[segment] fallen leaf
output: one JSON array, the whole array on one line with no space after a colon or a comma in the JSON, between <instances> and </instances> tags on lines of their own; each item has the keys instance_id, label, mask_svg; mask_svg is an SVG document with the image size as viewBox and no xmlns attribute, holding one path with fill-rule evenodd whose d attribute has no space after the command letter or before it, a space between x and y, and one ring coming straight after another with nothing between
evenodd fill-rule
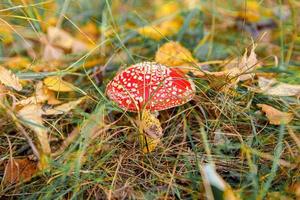
<instances>
[{"instance_id":1,"label":"fallen leaf","mask_svg":"<svg viewBox=\"0 0 300 200\"><path fill-rule=\"evenodd\" d=\"M86 44L80 41L76 40L75 40L72 45L72 53L79 53L87 50L87 48Z\"/></svg>"},{"instance_id":2,"label":"fallen leaf","mask_svg":"<svg viewBox=\"0 0 300 200\"><path fill-rule=\"evenodd\" d=\"M21 159L15 159L13 158L9 160L5 167L4 175L2 180L2 184L5 185L9 185L16 184L16 183L29 181L38 171L37 162L35 162L27 158Z\"/></svg>"},{"instance_id":3,"label":"fallen leaf","mask_svg":"<svg viewBox=\"0 0 300 200\"><path fill-rule=\"evenodd\" d=\"M74 38L67 32L63 30L56 27L48 27L47 34L48 39L50 44L53 45L57 46L64 49L71 49L74 41Z\"/></svg>"},{"instance_id":4,"label":"fallen leaf","mask_svg":"<svg viewBox=\"0 0 300 200\"><path fill-rule=\"evenodd\" d=\"M254 73L250 73L253 71L257 68L259 67L258 62L255 51L255 49L257 45L255 44L253 44L249 57L248 54L247 56L248 52L246 48L243 56L240 60L239 58L234 59L228 63L225 67L225 71L226 71L228 76L232 77L236 77L239 79L237 80L244 81L250 79L254 77Z\"/></svg>"},{"instance_id":5,"label":"fallen leaf","mask_svg":"<svg viewBox=\"0 0 300 200\"><path fill-rule=\"evenodd\" d=\"M59 47L66 50L71 50L72 52L73 53L77 53L82 52L87 50L87 45L81 41L76 39L72 35L65 31L56 27L49 27L47 31L47 38L50 44L53 46Z\"/></svg>"},{"instance_id":6,"label":"fallen leaf","mask_svg":"<svg viewBox=\"0 0 300 200\"><path fill-rule=\"evenodd\" d=\"M264 104L258 104L256 105L262 109L262 110L266 115L270 123L270 124L277 125L284 124L288 124L293 118L293 114L291 113L282 112L271 106Z\"/></svg>"},{"instance_id":7,"label":"fallen leaf","mask_svg":"<svg viewBox=\"0 0 300 200\"><path fill-rule=\"evenodd\" d=\"M60 49L55 47L50 44L46 44L45 48L44 49L43 56L43 60L46 61L50 61L57 60L61 59L64 54L63 50Z\"/></svg>"},{"instance_id":8,"label":"fallen leaf","mask_svg":"<svg viewBox=\"0 0 300 200\"><path fill-rule=\"evenodd\" d=\"M0 82L5 85L11 87L16 90L19 91L23 90L22 89L22 86L19 81L18 77L9 70L1 66L0 67Z\"/></svg>"},{"instance_id":9,"label":"fallen leaf","mask_svg":"<svg viewBox=\"0 0 300 200\"><path fill-rule=\"evenodd\" d=\"M18 111L18 115L23 119L23 123L34 131L38 139L42 153L42 154L49 155L51 154L51 149L49 143L47 131L43 124L42 114L43 114L42 106L39 104L30 104L25 106L20 110Z\"/></svg>"},{"instance_id":10,"label":"fallen leaf","mask_svg":"<svg viewBox=\"0 0 300 200\"><path fill-rule=\"evenodd\" d=\"M193 57L191 52L180 44L180 43L172 41L167 43L166 43L159 48L156 53L155 57L155 61L164 65L169 66L176 66L185 65L189 64L190 65L197 62Z\"/></svg>"},{"instance_id":11,"label":"fallen leaf","mask_svg":"<svg viewBox=\"0 0 300 200\"><path fill-rule=\"evenodd\" d=\"M163 38L171 36L178 32L182 25L182 18L176 17L176 18L169 20L164 21L161 23L157 25L151 25L142 27L137 30L138 33L146 37L156 40L160 40Z\"/></svg>"},{"instance_id":12,"label":"fallen leaf","mask_svg":"<svg viewBox=\"0 0 300 200\"><path fill-rule=\"evenodd\" d=\"M267 95L280 96L296 96L300 94L300 85L295 85L279 82L275 80L277 79L267 79L263 77L259 77L258 79L258 83L260 90L259 92L263 93Z\"/></svg>"},{"instance_id":13,"label":"fallen leaf","mask_svg":"<svg viewBox=\"0 0 300 200\"><path fill-rule=\"evenodd\" d=\"M155 18L158 19L162 19L164 20L157 24L153 24L139 28L137 32L146 37L156 40L160 40L163 38L176 34L181 27L183 23L183 21L182 17L177 15L181 8L181 5L177 2L162 3L164 4L158 3L157 7L159 8L155 10Z\"/></svg>"},{"instance_id":14,"label":"fallen leaf","mask_svg":"<svg viewBox=\"0 0 300 200\"><path fill-rule=\"evenodd\" d=\"M6 60L3 65L6 67L10 68L11 69L25 69L29 67L30 66L30 62L29 59L28 59L24 57L17 56L15 57L11 57Z\"/></svg>"},{"instance_id":15,"label":"fallen leaf","mask_svg":"<svg viewBox=\"0 0 300 200\"><path fill-rule=\"evenodd\" d=\"M74 91L75 87L71 83L65 82L67 81L62 80L62 78L58 76L50 76L46 78L45 78L43 82L44 82L45 86L50 90L56 91L59 92L67 92Z\"/></svg>"},{"instance_id":16,"label":"fallen leaf","mask_svg":"<svg viewBox=\"0 0 300 200\"><path fill-rule=\"evenodd\" d=\"M48 90L47 94L48 92L48 97L47 104L51 105L55 105L63 103L61 101L57 99L57 96L54 91Z\"/></svg>"},{"instance_id":17,"label":"fallen leaf","mask_svg":"<svg viewBox=\"0 0 300 200\"><path fill-rule=\"evenodd\" d=\"M43 81L42 83L41 81L36 84L35 93L33 96L27 98L20 101L16 102L16 105L22 105L24 106L29 104L33 104L42 103L48 100L49 97L48 92L49 92L48 89L43 86Z\"/></svg>"},{"instance_id":18,"label":"fallen leaf","mask_svg":"<svg viewBox=\"0 0 300 200\"><path fill-rule=\"evenodd\" d=\"M43 115L56 115L63 114L67 113L72 110L78 105L86 98L84 97L82 97L75 101L71 101L55 107L50 109L45 110L43 113Z\"/></svg>"}]
</instances>

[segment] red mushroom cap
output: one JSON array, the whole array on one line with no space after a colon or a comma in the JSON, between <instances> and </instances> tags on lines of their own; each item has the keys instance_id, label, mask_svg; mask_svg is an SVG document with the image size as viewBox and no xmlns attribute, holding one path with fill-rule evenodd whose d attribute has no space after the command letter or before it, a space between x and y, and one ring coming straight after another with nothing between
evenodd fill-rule
<instances>
[{"instance_id":1,"label":"red mushroom cap","mask_svg":"<svg viewBox=\"0 0 300 200\"><path fill-rule=\"evenodd\" d=\"M122 109L134 112L140 111L144 108L153 111L158 111L163 110L181 105L191 100L195 93L195 88L194 83L186 78L184 74L175 69L169 68L163 65L152 62L141 62L143 63L136 64L126 69L115 76L114 79L109 82L107 86L106 93L110 99L116 102Z\"/></svg>"}]
</instances>

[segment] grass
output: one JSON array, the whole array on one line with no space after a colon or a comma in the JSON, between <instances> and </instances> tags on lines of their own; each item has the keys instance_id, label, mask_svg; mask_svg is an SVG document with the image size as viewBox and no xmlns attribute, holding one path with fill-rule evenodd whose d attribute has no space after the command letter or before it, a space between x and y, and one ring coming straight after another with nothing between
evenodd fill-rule
<instances>
[{"instance_id":1,"label":"grass","mask_svg":"<svg viewBox=\"0 0 300 200\"><path fill-rule=\"evenodd\" d=\"M210 193L203 170L204 166L209 163L214 165L219 175L229 184L240 199L299 199L299 143L299 100L295 97L283 97L269 96L248 90L246 83L239 83L231 93L218 90L211 86L221 80L213 79L209 81L192 76L196 85L197 91L195 98L183 106L159 112L159 116L164 132L161 143L152 153L144 154L139 146L135 113L124 112L105 96L105 86L121 68L143 61L153 61L158 47L170 40L178 41L192 52L195 57L202 62L216 60L221 60L242 55L245 48L251 46L252 36L259 45L257 56L266 63L258 72L267 72L281 81L299 85L299 34L297 24L299 3L292 1L259 1L260 8L259 15L261 21L273 21L278 25L271 29L267 27L255 30L260 23L233 17L232 12L247 12L249 1L198 1L202 9L182 7L174 14L181 16L183 20L181 28L174 34L157 41L137 33L137 27L160 21L154 17L153 10L158 9L153 2L132 0L126 1L109 0L95 1L48 0L50 1L26 0L21 1L5 0L0 5L0 55L1 65L6 65L9 57L25 57L30 61L25 68L11 67L21 80L28 81L20 93L9 91L1 102L0 113L0 180L2 180L0 195L3 199L193 199L204 199ZM20 125L36 143L34 132L12 119L7 109L11 109L14 114L17 108L11 106L14 100L30 96L34 90L34 86L39 80L52 75L62 75L80 89L75 92L69 93L57 93L58 99L66 101L74 100L86 94L88 100L69 113L44 118L44 124L47 128L52 152L58 152L50 161L50 167L36 174L28 181L10 185L3 184L5 165L10 157L23 158L33 154L28 142L21 133ZM93 45L85 54L66 52L57 64L53 61L46 62L42 60L43 45L40 41L50 23ZM291 124L278 126L269 124L267 119L256 105L260 103L271 105L283 111L292 111L295 116ZM289 8L291 15L281 20L277 15L265 16L263 11L278 6L281 16L283 8ZM256 30L260 35L265 31L271 34L260 40L253 35ZM78 136L65 146L61 146L71 133ZM84 27L92 22L97 28L98 33L94 34L92 30ZM220 66L212 64L210 70L220 71ZM275 56L280 60L278 68L271 57ZM92 60L100 60L89 66ZM26 47L25 43L32 44L30 48ZM43 70L36 70L40 64Z\"/></svg>"}]
</instances>

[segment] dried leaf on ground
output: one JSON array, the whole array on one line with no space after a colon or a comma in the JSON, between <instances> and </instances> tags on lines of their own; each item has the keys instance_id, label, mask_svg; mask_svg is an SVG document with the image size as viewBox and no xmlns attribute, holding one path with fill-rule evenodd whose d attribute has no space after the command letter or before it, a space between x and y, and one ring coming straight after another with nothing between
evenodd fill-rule
<instances>
[{"instance_id":1,"label":"dried leaf on ground","mask_svg":"<svg viewBox=\"0 0 300 200\"><path fill-rule=\"evenodd\" d=\"M277 79L267 79L263 77L259 77L258 82L258 83L260 90L259 92L263 93L267 95L282 96L295 96L300 95L300 85L295 85L279 82L275 80Z\"/></svg>"},{"instance_id":2,"label":"dried leaf on ground","mask_svg":"<svg viewBox=\"0 0 300 200\"><path fill-rule=\"evenodd\" d=\"M277 109L265 104L258 104L256 105L262 109L262 110L266 115L271 125L272 124L277 125L284 124L288 124L289 122L293 120L293 114L291 113L282 112Z\"/></svg>"},{"instance_id":3,"label":"dried leaf on ground","mask_svg":"<svg viewBox=\"0 0 300 200\"><path fill-rule=\"evenodd\" d=\"M43 115L54 115L65 114L72 110L73 109L82 102L85 98L86 97L82 97L75 101L71 101L55 107L50 109L45 110L43 113Z\"/></svg>"},{"instance_id":4,"label":"dried leaf on ground","mask_svg":"<svg viewBox=\"0 0 300 200\"><path fill-rule=\"evenodd\" d=\"M11 57L7 59L6 60L3 65L8 68L13 69L25 69L29 67L30 66L30 62L28 58L19 56L14 56L16 57Z\"/></svg>"},{"instance_id":5,"label":"dried leaf on ground","mask_svg":"<svg viewBox=\"0 0 300 200\"><path fill-rule=\"evenodd\" d=\"M48 40L50 44L61 48L67 50L72 50L73 54L74 53L82 52L87 50L87 45L79 40L73 37L72 35L65 31L56 27L49 27L47 31L47 34Z\"/></svg>"},{"instance_id":6,"label":"dried leaf on ground","mask_svg":"<svg viewBox=\"0 0 300 200\"><path fill-rule=\"evenodd\" d=\"M39 104L30 104L25 106L20 110L19 110L18 114L22 119L24 124L30 128L34 131L38 139L42 153L46 155L50 155L51 151L47 131L43 124L42 114L43 114L42 106Z\"/></svg>"},{"instance_id":7,"label":"dried leaf on ground","mask_svg":"<svg viewBox=\"0 0 300 200\"><path fill-rule=\"evenodd\" d=\"M60 47L64 49L71 49L74 41L74 38L67 32L63 30L56 27L48 27L47 34L48 39L50 43L51 44Z\"/></svg>"},{"instance_id":8,"label":"dried leaf on ground","mask_svg":"<svg viewBox=\"0 0 300 200\"><path fill-rule=\"evenodd\" d=\"M167 43L166 43L159 48L156 53L155 57L155 61L159 63L163 64L167 66L177 66L189 64L190 65L197 62L193 57L191 52L180 44L180 43L172 41Z\"/></svg>"},{"instance_id":9,"label":"dried leaf on ground","mask_svg":"<svg viewBox=\"0 0 300 200\"><path fill-rule=\"evenodd\" d=\"M60 49L51 45L52 44L46 44L45 49L44 47L43 58L44 61L48 61L59 60L64 54L63 50Z\"/></svg>"},{"instance_id":10,"label":"dried leaf on ground","mask_svg":"<svg viewBox=\"0 0 300 200\"><path fill-rule=\"evenodd\" d=\"M22 90L22 86L19 81L18 77L9 70L1 66L0 67L0 81L1 83L18 91L20 91Z\"/></svg>"},{"instance_id":11,"label":"dried leaf on ground","mask_svg":"<svg viewBox=\"0 0 300 200\"><path fill-rule=\"evenodd\" d=\"M11 158L13 159L9 160L5 167L4 176L2 180L2 184L4 185L8 185L15 184L21 182L25 182L30 180L38 171L37 162L35 162L27 158L21 159L17 159Z\"/></svg>"},{"instance_id":12,"label":"dried leaf on ground","mask_svg":"<svg viewBox=\"0 0 300 200\"><path fill-rule=\"evenodd\" d=\"M59 92L67 92L74 91L75 87L71 83L65 82L67 81L62 80L62 78L58 76L50 76L46 78L45 78L43 82L44 82L45 86L50 90L56 91Z\"/></svg>"},{"instance_id":13,"label":"dried leaf on ground","mask_svg":"<svg viewBox=\"0 0 300 200\"><path fill-rule=\"evenodd\" d=\"M234 59L231 61L225 66L225 70L230 77L237 77L239 80L244 81L250 79L254 77L254 73L250 73L253 71L258 67L259 67L258 62L255 51L255 49L257 45L255 44L253 44L252 48L248 57L248 52L246 48L244 55L241 59L238 58Z\"/></svg>"},{"instance_id":14,"label":"dried leaf on ground","mask_svg":"<svg viewBox=\"0 0 300 200\"><path fill-rule=\"evenodd\" d=\"M33 96L27 98L20 101L15 104L18 105L22 105L24 106L29 104L33 104L42 103L48 100L49 98L49 90L43 86L43 81L42 83L41 81L36 84L35 93Z\"/></svg>"}]
</instances>

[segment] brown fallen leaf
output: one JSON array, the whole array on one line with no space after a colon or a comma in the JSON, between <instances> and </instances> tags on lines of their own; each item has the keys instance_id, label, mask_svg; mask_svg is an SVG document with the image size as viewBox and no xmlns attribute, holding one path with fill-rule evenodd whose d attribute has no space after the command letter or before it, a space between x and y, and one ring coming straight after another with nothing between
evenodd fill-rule
<instances>
[{"instance_id":1,"label":"brown fallen leaf","mask_svg":"<svg viewBox=\"0 0 300 200\"><path fill-rule=\"evenodd\" d=\"M262 109L262 110L266 115L270 123L271 124L278 125L283 124L287 124L291 121L293 120L293 114L291 113L282 112L271 106L264 104L258 104L256 105Z\"/></svg>"},{"instance_id":2,"label":"brown fallen leaf","mask_svg":"<svg viewBox=\"0 0 300 200\"><path fill-rule=\"evenodd\" d=\"M161 64L168 66L173 66L188 65L192 65L192 64L197 62L196 59L194 59L191 52L187 49L181 45L177 42L171 41L172 42L168 42L161 46L157 51L155 57L155 61Z\"/></svg>"},{"instance_id":3,"label":"brown fallen leaf","mask_svg":"<svg viewBox=\"0 0 300 200\"><path fill-rule=\"evenodd\" d=\"M53 108L45 110L43 113L43 115L56 115L63 114L67 113L73 109L82 102L85 98L86 97L82 97L75 101L71 101L57 106Z\"/></svg>"},{"instance_id":4,"label":"brown fallen leaf","mask_svg":"<svg viewBox=\"0 0 300 200\"><path fill-rule=\"evenodd\" d=\"M62 78L58 76L50 76L46 78L43 81L46 87L50 90L56 91L59 92L67 92L74 91L75 87L71 83L65 82L67 81L62 80Z\"/></svg>"},{"instance_id":5,"label":"brown fallen leaf","mask_svg":"<svg viewBox=\"0 0 300 200\"><path fill-rule=\"evenodd\" d=\"M259 77L258 79L258 83L260 91L257 91L268 95L281 96L295 96L300 95L300 85L295 85L279 82L275 80L277 79L268 79L263 77Z\"/></svg>"},{"instance_id":6,"label":"brown fallen leaf","mask_svg":"<svg viewBox=\"0 0 300 200\"><path fill-rule=\"evenodd\" d=\"M19 81L18 77L9 70L1 66L0 67L0 83L4 84L6 86L11 87L16 90L19 91L23 90L22 89L22 86Z\"/></svg>"},{"instance_id":7,"label":"brown fallen leaf","mask_svg":"<svg viewBox=\"0 0 300 200\"><path fill-rule=\"evenodd\" d=\"M37 162L35 162L27 158L19 159L15 159L13 158L9 160L5 167L4 174L2 181L3 186L8 185L17 184L15 183L30 181L33 176L38 172Z\"/></svg>"}]
</instances>

